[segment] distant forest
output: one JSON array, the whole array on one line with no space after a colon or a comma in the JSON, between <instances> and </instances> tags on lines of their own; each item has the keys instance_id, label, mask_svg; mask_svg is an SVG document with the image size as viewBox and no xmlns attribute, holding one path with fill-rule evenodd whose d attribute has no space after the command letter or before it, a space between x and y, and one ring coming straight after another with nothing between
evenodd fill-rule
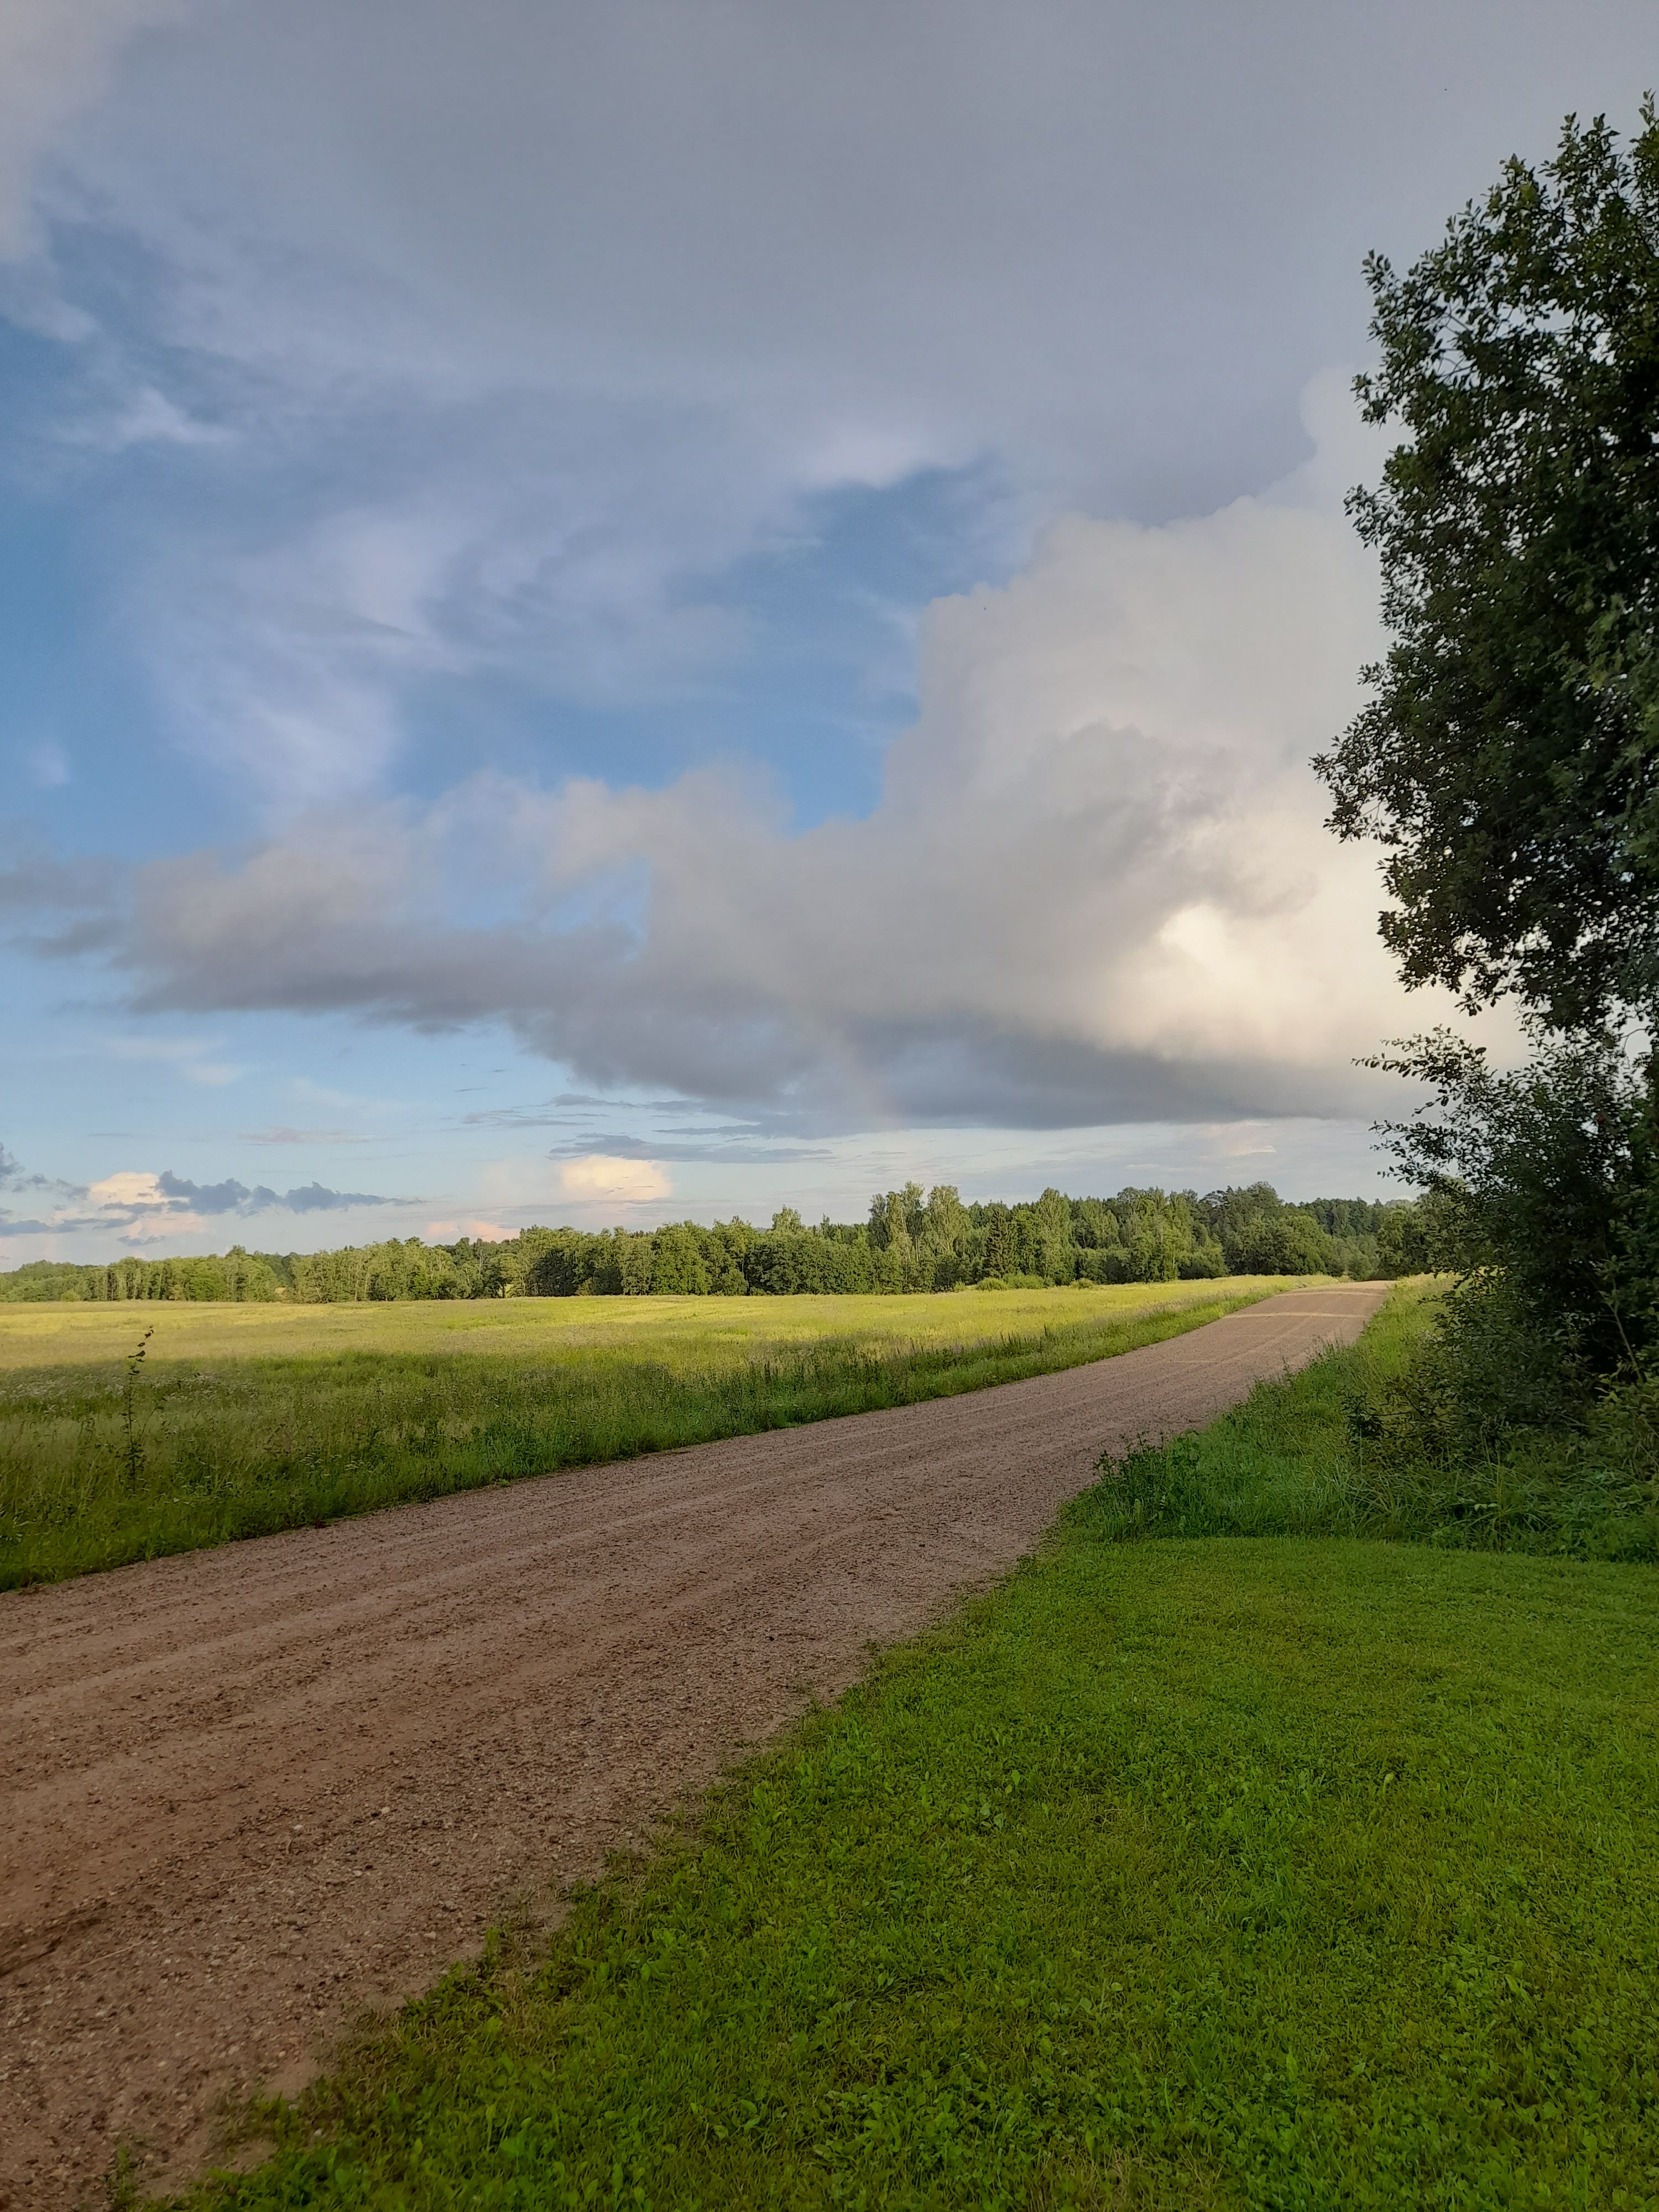
<instances>
[{"instance_id":1,"label":"distant forest","mask_svg":"<svg viewBox=\"0 0 1659 2212\"><path fill-rule=\"evenodd\" d=\"M1413 1273L1425 1265L1425 1226L1415 1202L1329 1199L1289 1205L1266 1182L1207 1194L1127 1188L1110 1199L1069 1198L1051 1188L1033 1203L963 1203L954 1187L909 1185L874 1197L866 1222L810 1225L786 1207L763 1230L738 1219L708 1226L686 1222L642 1231L532 1227L509 1241L428 1244L416 1237L307 1255L249 1252L239 1247L222 1255L148 1261L129 1256L103 1266L38 1261L0 1275L0 1300L102 1302L154 1299L322 1303L526 1296L918 1292L956 1288L1167 1281L1237 1274L1331 1273L1370 1278Z\"/></svg>"}]
</instances>

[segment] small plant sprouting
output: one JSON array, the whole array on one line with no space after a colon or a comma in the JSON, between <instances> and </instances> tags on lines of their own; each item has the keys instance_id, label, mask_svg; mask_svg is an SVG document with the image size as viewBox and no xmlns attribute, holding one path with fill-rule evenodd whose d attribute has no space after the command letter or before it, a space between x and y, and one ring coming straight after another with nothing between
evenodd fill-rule
<instances>
[{"instance_id":1,"label":"small plant sprouting","mask_svg":"<svg viewBox=\"0 0 1659 2212\"><path fill-rule=\"evenodd\" d=\"M144 1456L143 1431L137 1420L137 1393L142 1368L154 1329L153 1322L144 1332L133 1352L125 1360L126 1376L123 1392L123 1416L126 1449L126 1484L129 1490L137 1491L143 1473Z\"/></svg>"}]
</instances>

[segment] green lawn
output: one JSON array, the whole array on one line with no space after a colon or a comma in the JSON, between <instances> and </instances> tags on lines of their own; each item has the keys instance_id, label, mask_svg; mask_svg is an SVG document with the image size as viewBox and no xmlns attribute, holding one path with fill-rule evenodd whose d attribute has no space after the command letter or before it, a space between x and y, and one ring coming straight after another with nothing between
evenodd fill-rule
<instances>
[{"instance_id":1,"label":"green lawn","mask_svg":"<svg viewBox=\"0 0 1659 2212\"><path fill-rule=\"evenodd\" d=\"M0 1308L0 1588L46 1580L526 1475L968 1390L1097 1359L1194 1328L1293 1282L1241 1277L1217 1282L879 1297L587 1298L313 1307L167 1304ZM129 1402L123 1358L155 1327Z\"/></svg>"},{"instance_id":2,"label":"green lawn","mask_svg":"<svg viewBox=\"0 0 1659 2212\"><path fill-rule=\"evenodd\" d=\"M1126 1540L1113 1483L1079 1500L1043 1553L937 1636L887 1656L865 1686L737 1775L653 1858L581 1897L546 1955L504 1943L366 2040L295 2110L264 2116L281 2147L263 2168L189 2197L195 2209L670 2206L1443 2208L1659 2207L1659 1588L1650 1568L1341 1538Z\"/></svg>"}]
</instances>

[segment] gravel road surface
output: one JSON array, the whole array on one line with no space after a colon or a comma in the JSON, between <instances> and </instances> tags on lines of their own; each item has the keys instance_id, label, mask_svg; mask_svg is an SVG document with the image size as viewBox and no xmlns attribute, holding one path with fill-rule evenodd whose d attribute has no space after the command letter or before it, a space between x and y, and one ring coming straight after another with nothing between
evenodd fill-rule
<instances>
[{"instance_id":1,"label":"gravel road surface","mask_svg":"<svg viewBox=\"0 0 1659 2212\"><path fill-rule=\"evenodd\" d=\"M292 2090L363 2008L423 1988L507 1909L554 1910L559 1893L740 1751L859 1675L871 1644L909 1636L1033 1547L1106 1447L1200 1425L1324 1342L1352 1340L1384 1294L1381 1285L1291 1291L1172 1340L1069 1371L960 1396L531 1481L0 1596L0 2203L16 2212L96 2203L117 2142L131 2145L149 2180L179 2182L211 2160L222 2111L258 2082Z\"/></svg>"}]
</instances>

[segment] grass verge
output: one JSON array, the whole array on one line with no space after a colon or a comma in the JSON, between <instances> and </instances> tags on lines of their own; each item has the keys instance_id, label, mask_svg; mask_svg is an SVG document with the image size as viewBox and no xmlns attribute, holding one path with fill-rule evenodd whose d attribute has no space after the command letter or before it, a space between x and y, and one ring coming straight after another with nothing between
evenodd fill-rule
<instances>
[{"instance_id":1,"label":"grass verge","mask_svg":"<svg viewBox=\"0 0 1659 2212\"><path fill-rule=\"evenodd\" d=\"M568 1332L536 1352L346 1351L216 1362L210 1371L185 1361L147 1363L131 1385L120 1365L66 1364L9 1373L0 1391L0 1588L14 1588L547 1472L973 1390L1097 1360L1197 1328L1289 1284L1252 1284L1206 1297L1092 1315L1024 1333L935 1343L823 1338L805 1344L702 1343L687 1328L669 1357L628 1343L576 1341ZM973 1300L933 1301L965 1330L979 1316ZM135 1304L134 1340L148 1316Z\"/></svg>"},{"instance_id":2,"label":"grass verge","mask_svg":"<svg viewBox=\"0 0 1659 2212\"><path fill-rule=\"evenodd\" d=\"M1450 1547L1509 1550L1580 1558L1659 1560L1659 1502L1650 1461L1593 1408L1587 1428L1560 1435L1519 1431L1485 1455L1433 1449L1411 1407L1413 1357L1434 1316L1433 1290L1412 1285L1398 1286L1356 1345L1322 1358L1285 1381L1259 1387L1237 1411L1206 1429L1126 1458L1097 1493L1103 1534L1116 1537L1356 1534L1409 1539Z\"/></svg>"},{"instance_id":3,"label":"grass verge","mask_svg":"<svg viewBox=\"0 0 1659 2212\"><path fill-rule=\"evenodd\" d=\"M1054 1545L945 1632L888 1656L865 1686L727 1783L688 1833L578 1899L549 1957L532 1963L503 1942L359 2045L336 2077L257 2119L280 2148L252 2174L214 2179L182 2201L194 2212L703 2206L1429 2208L1659 2205L1659 1869L1650 1843L1659 1805L1659 1612L1649 1570L1344 1540L1116 1543L1098 1489L1072 1510Z\"/></svg>"}]
</instances>

